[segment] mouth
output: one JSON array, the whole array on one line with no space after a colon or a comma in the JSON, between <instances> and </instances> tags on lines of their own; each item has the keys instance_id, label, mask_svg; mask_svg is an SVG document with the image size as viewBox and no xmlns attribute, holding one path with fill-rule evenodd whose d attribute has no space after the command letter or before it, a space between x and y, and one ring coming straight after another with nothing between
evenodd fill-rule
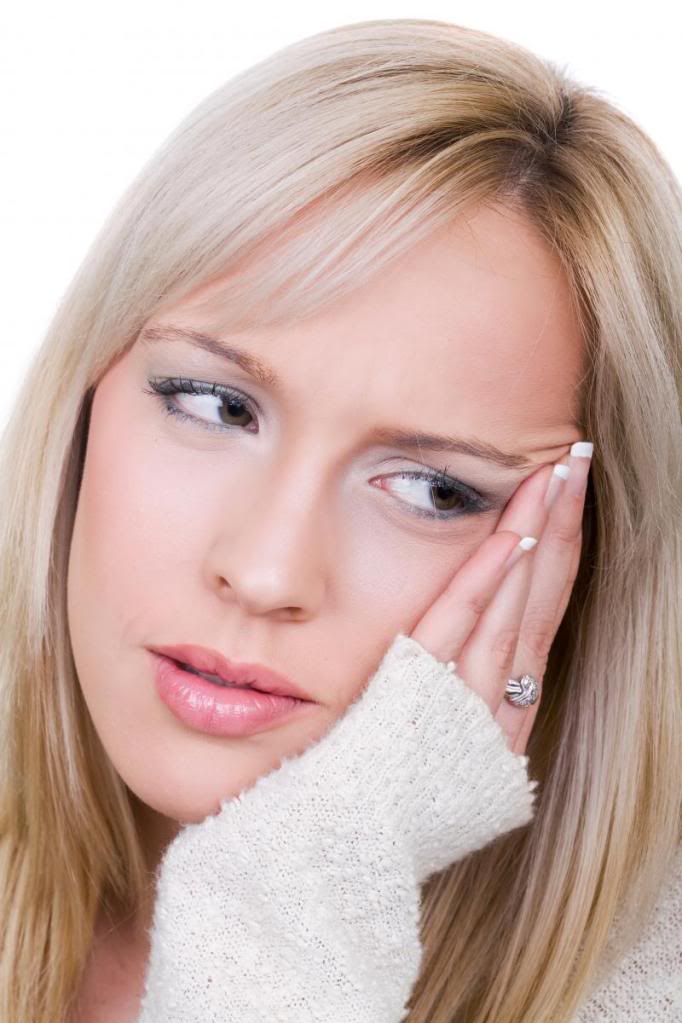
<instances>
[{"instance_id":1,"label":"mouth","mask_svg":"<svg viewBox=\"0 0 682 1023\"><path fill-rule=\"evenodd\" d=\"M254 662L243 662L233 661L216 649L186 643L169 646L159 646L149 647L150 651L159 656L168 658L181 670L199 677L212 684L225 688L238 688L261 693L272 696L286 696L310 703L317 702L296 681L266 665Z\"/></svg>"},{"instance_id":2,"label":"mouth","mask_svg":"<svg viewBox=\"0 0 682 1023\"><path fill-rule=\"evenodd\" d=\"M261 692L251 683L238 683L224 679L217 675L201 671L182 661L176 660L174 661L181 669L222 687L246 689L254 690Z\"/></svg>"},{"instance_id":3,"label":"mouth","mask_svg":"<svg viewBox=\"0 0 682 1023\"><path fill-rule=\"evenodd\" d=\"M192 730L215 736L234 738L261 733L288 721L301 714L315 712L317 704L313 701L299 699L288 694L277 695L263 688L253 686L254 665L234 664L236 674L242 676L238 680L223 676L222 671L225 667L225 676L232 673L228 665L220 664L221 675L204 669L219 667L215 662L196 667L177 655L181 652L175 649L175 656L157 651L149 651L156 655L153 667L154 684L158 696L178 721ZM266 666L257 666L263 673L265 685L269 685ZM284 676L277 676L274 684L286 685Z\"/></svg>"}]
</instances>

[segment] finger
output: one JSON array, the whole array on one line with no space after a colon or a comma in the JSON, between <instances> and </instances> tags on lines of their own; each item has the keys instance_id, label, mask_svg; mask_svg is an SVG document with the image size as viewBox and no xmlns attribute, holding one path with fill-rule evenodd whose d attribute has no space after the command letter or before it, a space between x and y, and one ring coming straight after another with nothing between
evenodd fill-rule
<instances>
[{"instance_id":1,"label":"finger","mask_svg":"<svg viewBox=\"0 0 682 1023\"><path fill-rule=\"evenodd\" d=\"M583 507L591 458L578 455L570 458L568 480L556 483L553 502L535 556L530 590L525 609L509 678L519 678L524 674L531 674L539 683L541 693L549 653L574 582L577 571L582 534ZM496 717L513 749L523 753L539 709L540 699L528 707L518 707L502 698Z\"/></svg>"},{"instance_id":2,"label":"finger","mask_svg":"<svg viewBox=\"0 0 682 1023\"><path fill-rule=\"evenodd\" d=\"M493 714L497 713L512 664L531 581L534 550L523 555L502 579L497 590L481 614L474 628L457 655L453 655L458 675L485 700ZM553 469L551 465L528 478L515 494L513 502L505 509L505 521L513 528L530 536L540 537L547 515L542 502Z\"/></svg>"},{"instance_id":3,"label":"finger","mask_svg":"<svg viewBox=\"0 0 682 1023\"><path fill-rule=\"evenodd\" d=\"M536 703L526 708L515 707L504 698L495 717L506 735L511 750L519 755L525 753L535 720L538 713L544 689L547 656L541 676L537 671L527 672L540 682L540 693ZM555 636L568 604L579 562L582 536L580 536L575 546L575 551L569 574L569 578L563 591L553 626L553 632ZM519 678L525 672L517 660L513 665L510 677Z\"/></svg>"},{"instance_id":4,"label":"finger","mask_svg":"<svg viewBox=\"0 0 682 1023\"><path fill-rule=\"evenodd\" d=\"M457 660L464 645L493 596L510 565L506 561L512 554L512 560L524 552L517 547L522 538L532 534L524 525L534 520L533 510L545 492L552 469L544 466L517 488L497 525L496 530L479 545L465 563L459 567L444 589L413 628L410 634L438 659L444 661Z\"/></svg>"},{"instance_id":5,"label":"finger","mask_svg":"<svg viewBox=\"0 0 682 1023\"><path fill-rule=\"evenodd\" d=\"M563 618L568 605L573 588L574 582L576 578L579 565L582 546L582 531L576 543L576 544L568 580L564 589L560 602L555 623L555 634Z\"/></svg>"},{"instance_id":6,"label":"finger","mask_svg":"<svg viewBox=\"0 0 682 1023\"><path fill-rule=\"evenodd\" d=\"M504 692L504 686L511 672L532 577L534 548L525 553L504 577L493 598L485 610L456 660L457 674L486 701L493 715L497 714Z\"/></svg>"},{"instance_id":7,"label":"finger","mask_svg":"<svg viewBox=\"0 0 682 1023\"><path fill-rule=\"evenodd\" d=\"M518 533L507 530L494 532L484 540L465 563L459 568L446 587L412 630L411 636L438 659L444 662L458 658L460 650L496 591L504 574L507 561L516 550L522 538Z\"/></svg>"}]
</instances>

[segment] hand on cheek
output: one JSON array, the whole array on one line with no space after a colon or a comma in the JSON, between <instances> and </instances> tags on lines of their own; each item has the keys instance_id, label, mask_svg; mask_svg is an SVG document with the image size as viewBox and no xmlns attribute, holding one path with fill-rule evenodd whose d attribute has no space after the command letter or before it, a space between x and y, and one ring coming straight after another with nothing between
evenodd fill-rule
<instances>
[{"instance_id":1,"label":"hand on cheek","mask_svg":"<svg viewBox=\"0 0 682 1023\"><path fill-rule=\"evenodd\" d=\"M562 472L569 471L567 480L546 466L524 480L505 509L495 530L457 571L449 584L420 620L410 635L442 662L454 661L458 675L485 700L504 732L511 750L523 755L540 705L539 699L529 707L517 707L504 699L507 680L529 673L541 684L553 638L564 615L577 572L582 540L582 518L592 445L581 441L573 447ZM530 558L518 544L522 537L529 537L528 550L534 551Z\"/></svg>"}]
</instances>

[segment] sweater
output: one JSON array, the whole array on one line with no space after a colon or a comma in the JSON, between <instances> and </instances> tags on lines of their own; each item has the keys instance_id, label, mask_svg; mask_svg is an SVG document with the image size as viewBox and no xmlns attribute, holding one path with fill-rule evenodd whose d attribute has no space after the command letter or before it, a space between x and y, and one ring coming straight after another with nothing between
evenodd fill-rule
<instances>
[{"instance_id":1,"label":"sweater","mask_svg":"<svg viewBox=\"0 0 682 1023\"><path fill-rule=\"evenodd\" d=\"M679 846L669 877L659 896L653 912L634 947L619 961L613 962L605 977L576 1014L575 1023L665 1023L682 1023L682 846ZM619 933L616 926L607 950L607 957Z\"/></svg>"},{"instance_id":2,"label":"sweater","mask_svg":"<svg viewBox=\"0 0 682 1023\"><path fill-rule=\"evenodd\" d=\"M408 1017L407 1004L421 967L420 887L429 876L534 818L537 781L529 779L527 756L514 754L486 702L457 675L455 662L442 663L414 639L399 632L366 686L324 735L233 798L222 800L218 813L183 827L164 852L158 872L148 961L138 1023L399 1023ZM665 1022L682 1020L680 985L682 861L679 875L642 945L582 1008L574 1023Z\"/></svg>"}]
</instances>

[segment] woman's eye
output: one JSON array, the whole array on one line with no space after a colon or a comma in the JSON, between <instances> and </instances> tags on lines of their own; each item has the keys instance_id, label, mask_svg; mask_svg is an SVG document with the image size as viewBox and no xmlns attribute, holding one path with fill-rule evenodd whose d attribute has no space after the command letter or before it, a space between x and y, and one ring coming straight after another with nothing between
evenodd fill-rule
<instances>
[{"instance_id":1,"label":"woman's eye","mask_svg":"<svg viewBox=\"0 0 682 1023\"><path fill-rule=\"evenodd\" d=\"M254 407L248 398L240 392L216 383L201 382L185 378L149 378L149 389L145 388L144 392L160 399L162 405L168 415L177 417L181 420L190 421L207 430L215 430L223 432L233 427L247 429L251 421L256 422ZM175 400L180 393L191 397L190 406L196 410L197 416L184 411ZM247 432L257 432L250 428Z\"/></svg>"},{"instance_id":2,"label":"woman's eye","mask_svg":"<svg viewBox=\"0 0 682 1023\"><path fill-rule=\"evenodd\" d=\"M250 428L251 423L257 423L254 406L247 396L223 385L184 378L150 378L144 392L158 399L167 414L205 430L225 432L237 427L253 433L258 431ZM447 475L445 470L426 469L421 471L404 471L379 477L382 489L404 495L398 500L408 513L431 520L449 520L488 511L495 507L495 503L456 479ZM176 399L181 393L191 398L197 415L190 414L179 407Z\"/></svg>"},{"instance_id":3,"label":"woman's eye","mask_svg":"<svg viewBox=\"0 0 682 1023\"><path fill-rule=\"evenodd\" d=\"M452 519L488 511L494 506L477 492L442 472L435 470L406 471L382 477L382 489L403 495L399 500L409 506L411 512L418 516L433 519Z\"/></svg>"}]
</instances>

